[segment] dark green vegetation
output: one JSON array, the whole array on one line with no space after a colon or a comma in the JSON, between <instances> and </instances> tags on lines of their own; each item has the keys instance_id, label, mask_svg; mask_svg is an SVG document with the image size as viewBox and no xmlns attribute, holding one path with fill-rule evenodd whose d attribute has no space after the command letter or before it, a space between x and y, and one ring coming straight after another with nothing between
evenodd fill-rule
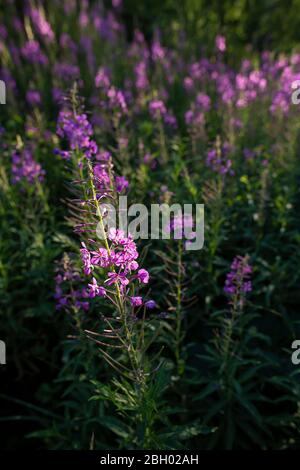
<instances>
[{"instance_id":1,"label":"dark green vegetation","mask_svg":"<svg viewBox=\"0 0 300 470\"><path fill-rule=\"evenodd\" d=\"M300 1L149 1L125 1L122 9L114 8L114 17L95 2L32 2L51 25L53 37L20 2L1 2L1 60L0 77L7 85L7 104L1 106L0 203L0 337L7 345L7 366L0 366L2 448L95 449L122 448L189 449L278 449L299 447L299 367L291 363L291 342L299 337L300 263L300 167L300 108L291 104L291 84L299 76ZM69 149L67 139L56 136L57 118L64 103L63 96L78 114L84 107L93 126L93 136L100 149L110 151L115 171L129 180L128 198L131 203L205 203L205 243L202 251L185 251L181 241L138 241L139 264L150 272L149 290L158 307L144 314L138 313L128 339L136 349L136 363L142 364L140 377L120 373L84 331L102 332L102 315L115 316L114 309L104 299L92 299L88 313L77 308L55 309L55 277L62 258L74 255L76 269L83 269L79 254L83 237L74 233L69 200L75 197L73 183L81 155L67 161L53 151L57 148ZM252 291L233 298L223 288L234 257L243 256L252 267ZM108 100L108 88L124 92L127 108L126 112ZM129 368L128 347L111 353L114 360ZM28 149L30 160L14 170L13 153L22 154ZM94 82L99 70L108 69L109 87ZM45 171L44 177L30 179L32 159ZM167 112L151 113L151 103L164 103ZM23 48L34 38L41 48L33 53ZM145 346L139 349L137 338L145 324ZM106 279L103 271L99 270L97 281ZM134 33L138 26L147 40ZM40 97L28 96L28 91L38 92ZM220 36L226 38L225 51Z\"/></svg>"}]
</instances>

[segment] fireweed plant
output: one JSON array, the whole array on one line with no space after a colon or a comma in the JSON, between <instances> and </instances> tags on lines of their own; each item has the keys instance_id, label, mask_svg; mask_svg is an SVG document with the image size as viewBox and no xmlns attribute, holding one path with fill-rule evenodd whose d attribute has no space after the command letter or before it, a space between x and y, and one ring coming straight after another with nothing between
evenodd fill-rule
<instances>
[{"instance_id":1,"label":"fireweed plant","mask_svg":"<svg viewBox=\"0 0 300 470\"><path fill-rule=\"evenodd\" d=\"M138 264L139 253L130 233L126 237L121 229L113 228L106 230L105 213L102 204L108 201L117 209L118 197L128 186L128 182L124 177L115 175L111 154L107 151L100 150L92 137L93 131L86 114L74 111L62 110L59 115L57 132L60 137L67 139L69 150L55 150L61 157L71 162L74 174L80 179L73 180L71 184L78 186L77 198L72 201L75 225L74 230L80 236L81 242L80 256L81 260L81 271L75 270L65 256L63 270L56 275L56 292L57 308L74 311L80 334L95 342L103 358L117 374L113 380L112 388L96 383L98 393L115 405L117 412L129 418L128 426L132 432L130 445L140 447L159 446L153 427L156 420L153 407L159 406L149 399L157 373L161 365L158 354L151 358L147 353L154 339L145 332L151 311L157 306L154 300L144 298L138 291L149 282L149 273ZM103 326L101 331L92 331L84 329L84 319L80 318L80 311L84 313L92 310L100 313ZM103 302L110 305L111 316L101 314ZM101 240L97 239L96 226L101 234ZM126 396L130 399L130 403L126 403Z\"/></svg>"},{"instance_id":2,"label":"fireweed plant","mask_svg":"<svg viewBox=\"0 0 300 470\"><path fill-rule=\"evenodd\" d=\"M0 128L0 290L1 336L8 344L10 367L0 368L3 423L13 427L13 434L4 429L8 448L23 446L24 434L33 448L87 449L146 448L166 449L249 448L273 449L299 447L299 372L290 361L290 344L299 337L299 181L299 107L291 103L291 84L300 78L300 57L297 44L287 46L285 33L277 47L257 41L259 52L238 42L260 15L246 13L238 36L228 20L232 12L239 16L238 2L223 1L218 24L216 11L203 1L184 0L159 2L159 15L154 2L42 0L18 2L11 0L0 3L0 78L6 85L6 105L1 105ZM202 251L186 251L185 240L135 240L117 230L107 231L102 202L118 206L118 195L127 195L130 201L146 204L205 204L205 239ZM182 228L182 220L173 219L169 229ZM261 38L278 29L267 29L265 21Z\"/></svg>"}]
</instances>

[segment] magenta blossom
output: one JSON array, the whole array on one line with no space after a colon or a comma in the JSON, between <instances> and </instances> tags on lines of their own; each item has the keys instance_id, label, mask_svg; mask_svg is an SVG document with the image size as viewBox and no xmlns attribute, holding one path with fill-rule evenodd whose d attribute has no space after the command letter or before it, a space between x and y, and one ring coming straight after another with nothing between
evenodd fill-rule
<instances>
[{"instance_id":1,"label":"magenta blossom","mask_svg":"<svg viewBox=\"0 0 300 470\"><path fill-rule=\"evenodd\" d=\"M107 283L107 285L111 285L118 282L123 286L125 286L129 284L129 280L124 273L120 273L108 272L108 279L106 279L105 283Z\"/></svg>"},{"instance_id":2,"label":"magenta blossom","mask_svg":"<svg viewBox=\"0 0 300 470\"><path fill-rule=\"evenodd\" d=\"M117 192L120 193L124 190L128 188L129 184L127 180L124 176L118 176L115 178L116 188Z\"/></svg>"},{"instance_id":3,"label":"magenta blossom","mask_svg":"<svg viewBox=\"0 0 300 470\"><path fill-rule=\"evenodd\" d=\"M90 274L92 270L91 257L90 253L86 246L84 242L82 242L82 249L80 249L81 257L84 267L84 272L87 276L88 275Z\"/></svg>"},{"instance_id":4,"label":"magenta blossom","mask_svg":"<svg viewBox=\"0 0 300 470\"><path fill-rule=\"evenodd\" d=\"M138 296L136 297L130 297L130 302L132 306L136 307L141 306L143 302L142 297Z\"/></svg>"},{"instance_id":5,"label":"magenta blossom","mask_svg":"<svg viewBox=\"0 0 300 470\"><path fill-rule=\"evenodd\" d=\"M251 292L252 288L250 277L252 271L252 267L248 263L248 256L243 257L241 256L236 256L233 261L231 265L231 271L227 274L225 284L224 290L234 301L234 298L238 298L238 302L242 305L244 301L245 294Z\"/></svg>"},{"instance_id":6,"label":"magenta blossom","mask_svg":"<svg viewBox=\"0 0 300 470\"><path fill-rule=\"evenodd\" d=\"M149 275L148 271L144 269L140 269L137 274L137 277L141 283L146 284L149 282Z\"/></svg>"},{"instance_id":7,"label":"magenta blossom","mask_svg":"<svg viewBox=\"0 0 300 470\"><path fill-rule=\"evenodd\" d=\"M217 34L215 41L215 43L217 50L221 52L225 52L226 48L226 38L224 36L218 35Z\"/></svg>"},{"instance_id":8,"label":"magenta blossom","mask_svg":"<svg viewBox=\"0 0 300 470\"><path fill-rule=\"evenodd\" d=\"M90 287L89 293L89 297L92 298L97 297L95 296L104 297L106 294L106 290L102 287L97 285L97 281L93 276L92 283L88 284L89 289Z\"/></svg>"}]
</instances>

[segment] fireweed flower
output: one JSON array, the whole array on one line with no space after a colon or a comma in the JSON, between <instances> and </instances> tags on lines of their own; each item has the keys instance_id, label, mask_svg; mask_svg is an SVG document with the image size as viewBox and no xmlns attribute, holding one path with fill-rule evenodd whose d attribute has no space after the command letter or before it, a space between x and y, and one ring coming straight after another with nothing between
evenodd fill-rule
<instances>
[{"instance_id":1,"label":"fireweed flower","mask_svg":"<svg viewBox=\"0 0 300 470\"><path fill-rule=\"evenodd\" d=\"M149 86L149 82L147 74L147 63L145 60L141 60L135 67L136 82L136 89L145 91Z\"/></svg>"},{"instance_id":2,"label":"fireweed flower","mask_svg":"<svg viewBox=\"0 0 300 470\"><path fill-rule=\"evenodd\" d=\"M116 176L115 180L116 188L117 192L120 193L124 191L124 190L128 188L129 184L125 177L123 176Z\"/></svg>"},{"instance_id":3,"label":"fireweed flower","mask_svg":"<svg viewBox=\"0 0 300 470\"><path fill-rule=\"evenodd\" d=\"M78 48L74 41L71 38L69 34L64 32L64 33L61 34L59 40L59 44L61 47L62 48L69 51L73 54L75 55L77 52Z\"/></svg>"},{"instance_id":4,"label":"fireweed flower","mask_svg":"<svg viewBox=\"0 0 300 470\"><path fill-rule=\"evenodd\" d=\"M108 253L107 249L103 248L100 247L97 251L93 251L91 252L92 258L90 258L91 260L91 264L92 266L109 267L111 264L111 259Z\"/></svg>"},{"instance_id":5,"label":"fireweed flower","mask_svg":"<svg viewBox=\"0 0 300 470\"><path fill-rule=\"evenodd\" d=\"M194 86L194 83L192 78L190 77L185 77L184 80L183 85L186 90L189 91L193 90Z\"/></svg>"},{"instance_id":6,"label":"fireweed flower","mask_svg":"<svg viewBox=\"0 0 300 470\"><path fill-rule=\"evenodd\" d=\"M82 286L84 281L77 267L75 267L74 260L74 256L73 258L67 254L65 254L56 271L55 282L55 291L54 298L56 302L56 309L61 310L74 311L74 310L87 312L89 309L89 299L93 298L90 292L95 292L95 296L105 295L105 293L92 283L92 289L87 289Z\"/></svg>"},{"instance_id":7,"label":"fireweed flower","mask_svg":"<svg viewBox=\"0 0 300 470\"><path fill-rule=\"evenodd\" d=\"M149 103L149 111L151 116L154 121L158 122L162 119L164 123L172 128L176 128L177 126L177 122L176 118L171 111L167 110L166 106L162 100L154 100Z\"/></svg>"},{"instance_id":8,"label":"fireweed flower","mask_svg":"<svg viewBox=\"0 0 300 470\"><path fill-rule=\"evenodd\" d=\"M153 100L155 101L151 101L149 105L149 110L151 115L154 119L158 119L160 116L164 116L167 112L165 105L162 100Z\"/></svg>"},{"instance_id":9,"label":"fireweed flower","mask_svg":"<svg viewBox=\"0 0 300 470\"><path fill-rule=\"evenodd\" d=\"M218 35L217 35L215 40L215 44L218 51L223 52L225 52L226 48L226 40L224 36Z\"/></svg>"},{"instance_id":10,"label":"fireweed flower","mask_svg":"<svg viewBox=\"0 0 300 470\"><path fill-rule=\"evenodd\" d=\"M205 118L205 114L210 110L211 106L211 100L209 96L204 93L198 93L195 100L191 105L190 109L186 111L185 116L185 122L190 132L195 138L198 134L202 134L204 131Z\"/></svg>"},{"instance_id":11,"label":"fireweed flower","mask_svg":"<svg viewBox=\"0 0 300 470\"><path fill-rule=\"evenodd\" d=\"M193 129L202 128L205 122L205 118L203 112L200 111L195 109L189 109L185 114L185 122L187 126L191 126Z\"/></svg>"},{"instance_id":12,"label":"fireweed flower","mask_svg":"<svg viewBox=\"0 0 300 470\"><path fill-rule=\"evenodd\" d=\"M115 304L120 306L120 302L126 305L126 301L134 307L132 298L141 299L141 304L143 301L141 297L132 295L132 291L138 284L148 284L150 275L146 269L140 269L137 261L139 254L135 243L130 233L126 236L121 229L112 228L107 232L103 232L104 238L100 244L93 240L82 241L80 253L82 263L83 275L88 277L92 275L92 279L87 284L86 288L89 298L94 299L100 297L106 297L106 289L102 286L106 284L107 288L116 288L115 293L109 292L109 300L111 295L119 297ZM128 181L122 176L114 177L111 154L104 150L99 151L93 137L92 128L85 114L74 115L67 111L62 111L59 116L57 130L58 135L68 141L70 149L62 152L65 159L65 152L70 158L74 152L79 158L83 157L81 169L83 172L87 165L90 190L86 191L87 202L97 209L94 216L100 217L100 224L103 224L102 213L97 204L110 193L111 198L115 194L124 190L128 187ZM83 233L91 230L96 221L77 224L74 230L78 233ZM103 285L99 285L99 268L103 279ZM129 297L129 287L131 293Z\"/></svg>"},{"instance_id":13,"label":"fireweed flower","mask_svg":"<svg viewBox=\"0 0 300 470\"><path fill-rule=\"evenodd\" d=\"M91 254L87 248L84 242L82 242L82 248L80 249L81 257L85 274L88 275L91 273L92 269L91 258Z\"/></svg>"},{"instance_id":14,"label":"fireweed flower","mask_svg":"<svg viewBox=\"0 0 300 470\"><path fill-rule=\"evenodd\" d=\"M28 62L35 63L42 65L46 65L48 62L48 60L41 50L40 45L37 41L34 40L30 40L26 42L26 43L21 49L21 53L22 55Z\"/></svg>"},{"instance_id":15,"label":"fireweed flower","mask_svg":"<svg viewBox=\"0 0 300 470\"><path fill-rule=\"evenodd\" d=\"M233 175L234 173L232 169L232 159L228 158L231 150L231 146L226 142L221 146L217 146L217 148L210 149L207 153L206 163L208 167L209 167L214 171L222 175L228 174Z\"/></svg>"},{"instance_id":16,"label":"fireweed flower","mask_svg":"<svg viewBox=\"0 0 300 470\"><path fill-rule=\"evenodd\" d=\"M144 269L140 269L137 274L137 277L140 282L146 284L149 282L149 272Z\"/></svg>"},{"instance_id":17,"label":"fireweed flower","mask_svg":"<svg viewBox=\"0 0 300 470\"><path fill-rule=\"evenodd\" d=\"M105 277L104 283L108 286L118 285L122 296L126 301L128 288L130 284L134 283L136 279L143 284L149 283L149 274L147 270L143 269L138 270L139 266L138 262L136 261L139 256L136 245L131 236L132 235L125 236L123 231L118 229L110 229L107 238L108 245L107 248L101 246L90 251L85 244L82 244L81 255L85 275L90 275L91 272L96 273L96 269L100 267L107 270ZM94 295L103 296L104 291L94 281L88 285Z\"/></svg>"},{"instance_id":18,"label":"fireweed flower","mask_svg":"<svg viewBox=\"0 0 300 470\"><path fill-rule=\"evenodd\" d=\"M68 140L70 147L72 151L79 150L83 152L86 158L90 158L97 153L98 149L96 142L91 138L92 133L93 135L92 127L87 118L86 114L79 114L74 116L71 112L63 110L59 115L57 127L57 133L61 138L65 138ZM64 153L64 159L67 155L71 155Z\"/></svg>"},{"instance_id":19,"label":"fireweed flower","mask_svg":"<svg viewBox=\"0 0 300 470\"><path fill-rule=\"evenodd\" d=\"M162 47L159 41L154 41L152 45L151 51L153 60L156 61L161 61L165 58L166 54L166 51L164 47Z\"/></svg>"},{"instance_id":20,"label":"fireweed flower","mask_svg":"<svg viewBox=\"0 0 300 470\"><path fill-rule=\"evenodd\" d=\"M132 306L136 307L141 306L143 302L142 297L138 296L136 297L130 297L130 302Z\"/></svg>"},{"instance_id":21,"label":"fireweed flower","mask_svg":"<svg viewBox=\"0 0 300 470\"><path fill-rule=\"evenodd\" d=\"M224 289L225 293L229 296L231 305L232 304L237 307L241 307L243 306L246 294L252 291L252 284L250 278L252 271L252 267L248 263L249 257L236 256L233 261L231 265L231 271L227 274Z\"/></svg>"},{"instance_id":22,"label":"fireweed flower","mask_svg":"<svg viewBox=\"0 0 300 470\"><path fill-rule=\"evenodd\" d=\"M113 86L111 87L110 87L107 93L108 102L110 108L118 112L119 117L127 113L128 110L126 101L124 93L120 90Z\"/></svg>"},{"instance_id":23,"label":"fireweed flower","mask_svg":"<svg viewBox=\"0 0 300 470\"><path fill-rule=\"evenodd\" d=\"M109 161L112 157L111 153L109 151L103 150L101 150L97 153L96 158L97 160L102 161Z\"/></svg>"},{"instance_id":24,"label":"fireweed flower","mask_svg":"<svg viewBox=\"0 0 300 470\"><path fill-rule=\"evenodd\" d=\"M106 285L111 285L115 283L119 283L121 287L121 289L128 285L129 284L129 280L126 276L125 273L122 273L108 272L108 277L104 282L108 284Z\"/></svg>"},{"instance_id":25,"label":"fireweed flower","mask_svg":"<svg viewBox=\"0 0 300 470\"><path fill-rule=\"evenodd\" d=\"M42 182L45 176L45 172L42 168L40 164L35 161L32 152L29 148L25 148L21 150L15 150L12 155L12 180L13 184L20 183L18 182L26 181L31 184L37 181Z\"/></svg>"},{"instance_id":26,"label":"fireweed flower","mask_svg":"<svg viewBox=\"0 0 300 470\"><path fill-rule=\"evenodd\" d=\"M64 62L58 62L54 64L54 76L59 78L67 82L73 81L79 77L80 75L80 71L78 67L79 66L74 65Z\"/></svg>"},{"instance_id":27,"label":"fireweed flower","mask_svg":"<svg viewBox=\"0 0 300 470\"><path fill-rule=\"evenodd\" d=\"M95 86L98 88L100 88L107 92L109 89L111 85L110 77L109 73L107 69L103 67L99 67L98 71L95 78Z\"/></svg>"},{"instance_id":28,"label":"fireweed flower","mask_svg":"<svg viewBox=\"0 0 300 470\"><path fill-rule=\"evenodd\" d=\"M200 109L201 109L204 111L209 111L209 110L211 106L211 100L209 96L204 93L199 93L196 98L196 102Z\"/></svg>"},{"instance_id":29,"label":"fireweed flower","mask_svg":"<svg viewBox=\"0 0 300 470\"><path fill-rule=\"evenodd\" d=\"M53 42L54 38L54 33L48 21L46 20L41 11L35 8L32 8L30 12L30 16L32 20L34 27L39 35L43 37L46 41L50 43Z\"/></svg>"},{"instance_id":30,"label":"fireweed flower","mask_svg":"<svg viewBox=\"0 0 300 470\"><path fill-rule=\"evenodd\" d=\"M108 189L110 185L110 178L106 165L97 163L94 167L93 172L94 170L94 182L97 189L103 191L108 190Z\"/></svg>"},{"instance_id":31,"label":"fireweed flower","mask_svg":"<svg viewBox=\"0 0 300 470\"><path fill-rule=\"evenodd\" d=\"M38 90L28 90L26 94L26 99L27 103L31 106L37 106L41 104L41 96Z\"/></svg>"},{"instance_id":32,"label":"fireweed flower","mask_svg":"<svg viewBox=\"0 0 300 470\"><path fill-rule=\"evenodd\" d=\"M92 283L88 284L89 290L89 297L92 298L97 297L95 296L104 297L106 294L106 290L102 287L98 286L97 281L93 276Z\"/></svg>"},{"instance_id":33,"label":"fireweed flower","mask_svg":"<svg viewBox=\"0 0 300 470\"><path fill-rule=\"evenodd\" d=\"M156 302L154 300L150 300L145 302L145 307L149 309L154 309L156 306Z\"/></svg>"}]
</instances>

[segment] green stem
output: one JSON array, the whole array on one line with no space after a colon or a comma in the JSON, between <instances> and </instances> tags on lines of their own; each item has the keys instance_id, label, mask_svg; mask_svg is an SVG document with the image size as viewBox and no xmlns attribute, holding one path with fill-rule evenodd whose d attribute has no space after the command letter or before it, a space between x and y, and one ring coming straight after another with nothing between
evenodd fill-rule
<instances>
[{"instance_id":1,"label":"green stem","mask_svg":"<svg viewBox=\"0 0 300 470\"><path fill-rule=\"evenodd\" d=\"M181 332L182 316L182 306L181 308L182 300L182 248L183 250L182 243L180 240L178 248L178 257L177 286L176 298L177 302L176 309L176 326L175 335L176 341L175 354L177 366L177 371L180 376L183 372L183 364L180 357L181 355L181 348L182 336Z\"/></svg>"}]
</instances>

